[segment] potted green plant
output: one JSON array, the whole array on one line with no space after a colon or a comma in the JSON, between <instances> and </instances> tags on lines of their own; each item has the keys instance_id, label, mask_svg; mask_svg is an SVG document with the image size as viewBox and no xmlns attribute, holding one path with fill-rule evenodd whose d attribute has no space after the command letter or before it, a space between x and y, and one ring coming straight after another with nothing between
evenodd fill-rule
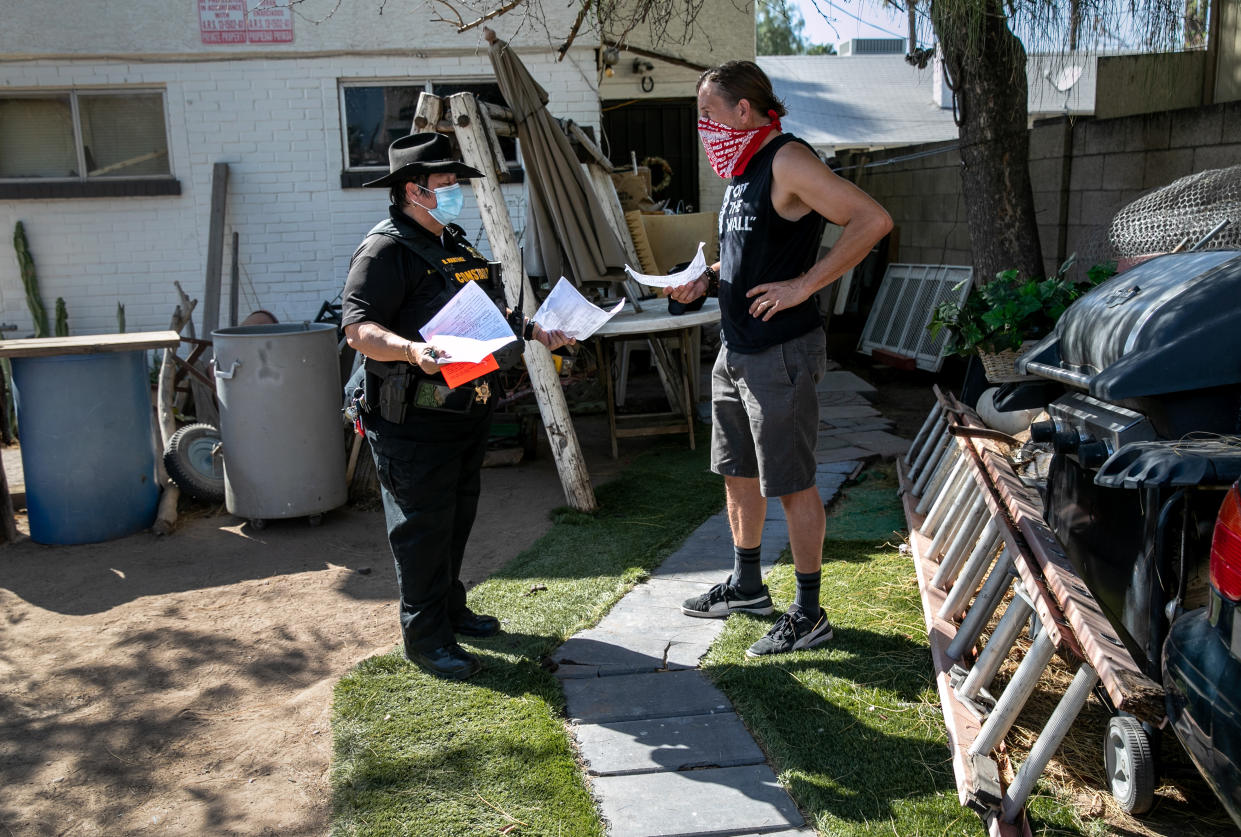
<instances>
[{"instance_id":1,"label":"potted green plant","mask_svg":"<svg viewBox=\"0 0 1241 837\"><path fill-rule=\"evenodd\" d=\"M1089 270L1085 281L1073 281L1064 276L1073 263L1070 258L1052 278L1033 277L1022 280L1015 268L1000 272L993 281L972 289L962 305L947 301L937 306L928 327L933 338L945 330L948 336L944 349L945 353L965 356L978 353L988 380L995 383L1019 379L1013 365L1022 352L1051 331L1061 314L1078 296L1116 273L1115 262L1096 265Z\"/></svg>"}]
</instances>

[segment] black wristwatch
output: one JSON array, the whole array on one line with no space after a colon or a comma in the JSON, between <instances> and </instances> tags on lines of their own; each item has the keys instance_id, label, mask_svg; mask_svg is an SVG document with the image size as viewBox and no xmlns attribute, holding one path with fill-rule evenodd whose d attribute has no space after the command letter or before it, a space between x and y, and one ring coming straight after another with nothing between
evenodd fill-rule
<instances>
[{"instance_id":1,"label":"black wristwatch","mask_svg":"<svg viewBox=\"0 0 1241 837\"><path fill-rule=\"evenodd\" d=\"M708 280L706 291L706 296L718 296L720 281L719 274L709 265L705 268L704 272Z\"/></svg>"},{"instance_id":2,"label":"black wristwatch","mask_svg":"<svg viewBox=\"0 0 1241 837\"><path fill-rule=\"evenodd\" d=\"M524 326L523 333L523 340L530 341L534 339L534 329L535 323L531 320L527 320Z\"/></svg>"}]
</instances>

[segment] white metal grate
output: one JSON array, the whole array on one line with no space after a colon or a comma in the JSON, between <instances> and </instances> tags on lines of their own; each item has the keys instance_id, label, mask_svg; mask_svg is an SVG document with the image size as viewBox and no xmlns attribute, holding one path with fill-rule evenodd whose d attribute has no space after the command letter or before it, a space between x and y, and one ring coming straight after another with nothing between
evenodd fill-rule
<instances>
[{"instance_id":1,"label":"white metal grate","mask_svg":"<svg viewBox=\"0 0 1241 837\"><path fill-rule=\"evenodd\" d=\"M950 301L963 304L971 286L972 268L967 266L890 264L885 272L862 334L858 350L867 355L878 349L903 357L914 358L918 368L937 372L942 364L942 351L947 335L943 333L933 340L927 328L935 309L941 302Z\"/></svg>"}]
</instances>

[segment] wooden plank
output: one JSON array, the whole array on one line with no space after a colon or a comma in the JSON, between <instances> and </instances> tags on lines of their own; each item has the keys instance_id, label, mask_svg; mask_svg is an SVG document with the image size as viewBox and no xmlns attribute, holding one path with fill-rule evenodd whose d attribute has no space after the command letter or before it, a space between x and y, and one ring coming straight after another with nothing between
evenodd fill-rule
<instances>
[{"instance_id":1,"label":"wooden plank","mask_svg":"<svg viewBox=\"0 0 1241 837\"><path fill-rule=\"evenodd\" d=\"M587 173L594 191L604 209L610 227L617 235L625 251L630 266L640 266L641 262L616 191L615 184L607 170L600 165L587 165ZM627 275L623 283L629 301L633 304L635 312L641 312L643 307L639 300L642 293L641 287Z\"/></svg>"},{"instance_id":2,"label":"wooden plank","mask_svg":"<svg viewBox=\"0 0 1241 837\"><path fill-rule=\"evenodd\" d=\"M493 254L502 263L505 294L510 306L515 307L524 287L524 300L530 314L534 312L537 303L525 272L514 229L499 184L498 173L475 96L464 92L449 97L449 105L454 116L455 132L465 163L482 171L486 177L470 180ZM528 340L523 356L568 504L577 510L592 511L598 507L585 462L568 409L563 390L550 353L544 345Z\"/></svg>"},{"instance_id":3,"label":"wooden plank","mask_svg":"<svg viewBox=\"0 0 1241 837\"><path fill-rule=\"evenodd\" d=\"M0 357L18 358L133 351L168 348L178 345L180 338L176 331L157 331L132 333L40 338L29 338L0 341Z\"/></svg>"},{"instance_id":4,"label":"wooden plank","mask_svg":"<svg viewBox=\"0 0 1241 837\"><path fill-rule=\"evenodd\" d=\"M223 261L224 227L229 170L229 163L218 162L213 165L212 182L212 197L209 224L205 286L202 320L204 337L209 339L212 332L219 326L219 308Z\"/></svg>"},{"instance_id":5,"label":"wooden plank","mask_svg":"<svg viewBox=\"0 0 1241 837\"><path fill-rule=\"evenodd\" d=\"M229 312L228 325L232 327L237 326L239 319L239 287L240 283L239 270L239 234L234 230L232 237L231 262L229 292Z\"/></svg>"}]
</instances>

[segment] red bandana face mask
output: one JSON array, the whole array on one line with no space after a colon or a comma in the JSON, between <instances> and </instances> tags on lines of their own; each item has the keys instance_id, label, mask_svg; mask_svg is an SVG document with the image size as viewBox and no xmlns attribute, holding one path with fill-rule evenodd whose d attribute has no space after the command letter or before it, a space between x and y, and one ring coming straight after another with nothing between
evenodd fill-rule
<instances>
[{"instance_id":1,"label":"red bandana face mask","mask_svg":"<svg viewBox=\"0 0 1241 837\"><path fill-rule=\"evenodd\" d=\"M719 176L726 179L743 173L749 161L772 130L780 129L780 119L773 109L767 113L773 121L769 124L752 130L734 129L706 118L700 118L697 127L710 165Z\"/></svg>"}]
</instances>

